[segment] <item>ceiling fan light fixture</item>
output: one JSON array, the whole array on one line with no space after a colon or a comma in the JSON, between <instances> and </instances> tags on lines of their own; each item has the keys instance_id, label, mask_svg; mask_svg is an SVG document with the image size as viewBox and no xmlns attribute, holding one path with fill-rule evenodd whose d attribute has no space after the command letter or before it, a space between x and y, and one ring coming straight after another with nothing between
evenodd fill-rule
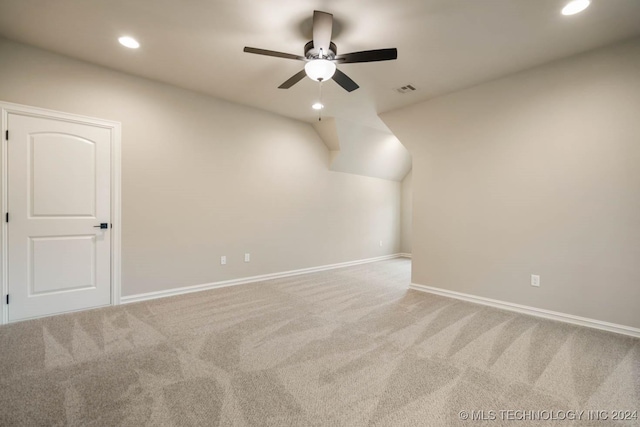
<instances>
[{"instance_id":1,"label":"ceiling fan light fixture","mask_svg":"<svg viewBox=\"0 0 640 427\"><path fill-rule=\"evenodd\" d=\"M313 104L312 107L315 110L320 110L324 108L324 105L322 103L318 102L317 102Z\"/></svg>"},{"instance_id":2,"label":"ceiling fan light fixture","mask_svg":"<svg viewBox=\"0 0 640 427\"><path fill-rule=\"evenodd\" d=\"M318 81L326 81L332 78L336 70L336 65L332 62L328 60L324 59L315 59L306 63L304 68L307 76L313 80Z\"/></svg>"}]
</instances>

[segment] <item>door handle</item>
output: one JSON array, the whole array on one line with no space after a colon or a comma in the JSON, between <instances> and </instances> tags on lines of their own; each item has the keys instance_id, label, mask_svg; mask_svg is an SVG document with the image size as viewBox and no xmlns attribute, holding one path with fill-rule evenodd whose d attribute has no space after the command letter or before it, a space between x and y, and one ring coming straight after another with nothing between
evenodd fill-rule
<instances>
[{"instance_id":1,"label":"door handle","mask_svg":"<svg viewBox=\"0 0 640 427\"><path fill-rule=\"evenodd\" d=\"M109 228L109 224L107 223L100 223L100 225L96 226L94 226L94 228L107 229Z\"/></svg>"}]
</instances>

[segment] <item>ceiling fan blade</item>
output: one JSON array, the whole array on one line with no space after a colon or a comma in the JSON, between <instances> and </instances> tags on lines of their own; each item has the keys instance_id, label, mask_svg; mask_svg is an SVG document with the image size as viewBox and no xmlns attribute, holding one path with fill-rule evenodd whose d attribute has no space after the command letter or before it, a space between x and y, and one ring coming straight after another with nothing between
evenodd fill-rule
<instances>
[{"instance_id":1,"label":"ceiling fan blade","mask_svg":"<svg viewBox=\"0 0 640 427\"><path fill-rule=\"evenodd\" d=\"M301 80L306 76L306 73L304 69L300 71L283 83L277 88L281 89L288 89Z\"/></svg>"},{"instance_id":2,"label":"ceiling fan blade","mask_svg":"<svg viewBox=\"0 0 640 427\"><path fill-rule=\"evenodd\" d=\"M324 55L328 55L331 40L333 23L333 15L329 13L318 11L314 11L313 20L313 44L318 53L321 48Z\"/></svg>"},{"instance_id":3,"label":"ceiling fan blade","mask_svg":"<svg viewBox=\"0 0 640 427\"><path fill-rule=\"evenodd\" d=\"M347 91L352 92L360 87L350 78L345 74L338 69L336 69L335 73L332 78L343 88Z\"/></svg>"},{"instance_id":4,"label":"ceiling fan blade","mask_svg":"<svg viewBox=\"0 0 640 427\"><path fill-rule=\"evenodd\" d=\"M352 63L356 63L371 62L393 60L397 59L397 48L390 48L388 49L382 49L365 51L349 53L341 55L337 55L335 59L339 64Z\"/></svg>"},{"instance_id":5,"label":"ceiling fan blade","mask_svg":"<svg viewBox=\"0 0 640 427\"><path fill-rule=\"evenodd\" d=\"M304 57L297 55L268 50L255 48L251 47L245 47L244 52L263 55L288 59L300 60L304 61L305 59Z\"/></svg>"}]
</instances>

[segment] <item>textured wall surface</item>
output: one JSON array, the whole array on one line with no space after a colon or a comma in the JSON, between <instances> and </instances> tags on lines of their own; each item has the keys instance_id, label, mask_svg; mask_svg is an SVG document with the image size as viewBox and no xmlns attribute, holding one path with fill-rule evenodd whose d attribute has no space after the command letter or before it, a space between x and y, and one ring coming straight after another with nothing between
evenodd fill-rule
<instances>
[{"instance_id":1,"label":"textured wall surface","mask_svg":"<svg viewBox=\"0 0 640 427\"><path fill-rule=\"evenodd\" d=\"M549 64L416 105L382 115L383 120L410 151L413 158L413 282L640 328L640 160L640 38ZM530 287L530 274L541 274L541 288Z\"/></svg>"},{"instance_id":2,"label":"textured wall surface","mask_svg":"<svg viewBox=\"0 0 640 427\"><path fill-rule=\"evenodd\" d=\"M411 254L412 252L412 236L413 209L412 192L413 194L412 182L412 171L409 171L402 182L402 190L401 201L402 205L401 210L401 252Z\"/></svg>"},{"instance_id":3,"label":"textured wall surface","mask_svg":"<svg viewBox=\"0 0 640 427\"><path fill-rule=\"evenodd\" d=\"M311 125L144 79L112 71L33 48L0 39L0 100L114 120L122 123L122 227L123 295L128 295L373 257L395 253L400 250L400 182L333 172L328 169L329 152ZM251 263L243 263L244 252L251 253ZM220 255L227 255L227 265L220 266Z\"/></svg>"}]
</instances>

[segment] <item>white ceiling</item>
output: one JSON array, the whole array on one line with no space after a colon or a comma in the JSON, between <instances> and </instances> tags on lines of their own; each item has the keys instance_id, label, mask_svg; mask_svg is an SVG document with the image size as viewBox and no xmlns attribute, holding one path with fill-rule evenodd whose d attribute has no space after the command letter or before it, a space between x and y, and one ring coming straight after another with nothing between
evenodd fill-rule
<instances>
[{"instance_id":1,"label":"white ceiling","mask_svg":"<svg viewBox=\"0 0 640 427\"><path fill-rule=\"evenodd\" d=\"M311 17L314 9L334 13L336 23L333 39L340 53L388 47L398 47L398 61L361 64L347 64L339 67L360 85L360 89L349 94L332 82L324 84L325 116L349 120L360 125L387 131L377 114L559 58L640 34L640 0L593 0L591 7L581 14L569 17L559 14L566 0L319 0L311 1L287 0L0 0L0 34L7 38L133 74L146 77L309 122L317 121L317 113L309 107L317 99L318 85L307 78L288 90L276 89L280 84L302 68L302 62L242 53L244 45L303 55L303 46L311 37ZM115 39L124 34L136 37L143 46L135 51L122 48ZM392 89L412 83L419 90L409 94L399 94Z\"/></svg>"}]
</instances>

